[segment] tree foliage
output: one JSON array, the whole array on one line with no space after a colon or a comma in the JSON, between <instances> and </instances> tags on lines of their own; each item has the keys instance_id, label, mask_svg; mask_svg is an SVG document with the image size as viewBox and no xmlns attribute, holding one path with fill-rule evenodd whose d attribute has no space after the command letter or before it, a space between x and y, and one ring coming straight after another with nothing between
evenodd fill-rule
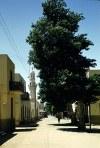
<instances>
[{"instance_id":1,"label":"tree foliage","mask_svg":"<svg viewBox=\"0 0 100 148\"><path fill-rule=\"evenodd\" d=\"M78 32L79 26L79 22L84 19L83 15L73 12L69 9L64 1L65 0L46 0L46 1L42 3L43 11L43 17L40 18L36 23L37 24L33 24L29 35L26 41L30 44L32 48L29 53L29 63L34 65L34 67L40 70L40 71L39 75L41 80L40 87L40 97L42 101L46 101L52 103L55 107L56 105L57 110L63 110L65 106L66 102L73 101L81 99L86 101L86 97L83 95L86 94L86 89L87 83L86 72L89 67L94 67L95 65L95 61L94 59L90 59L86 57L82 54L84 50L89 50L89 46L94 44L88 39L86 34L79 34Z\"/></svg>"}]
</instances>

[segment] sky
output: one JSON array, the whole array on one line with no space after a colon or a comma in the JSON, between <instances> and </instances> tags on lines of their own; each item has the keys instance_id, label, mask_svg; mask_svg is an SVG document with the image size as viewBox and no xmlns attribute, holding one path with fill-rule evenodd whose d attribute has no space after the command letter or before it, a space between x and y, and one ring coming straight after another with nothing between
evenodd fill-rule
<instances>
[{"instance_id":1,"label":"sky","mask_svg":"<svg viewBox=\"0 0 100 148\"><path fill-rule=\"evenodd\" d=\"M45 0L0 0L0 54L8 54L12 61L14 62L15 66L15 71L23 76L26 81L28 86L28 77L31 70L30 66L28 64L28 54L31 47L26 43L26 39L30 32L32 23L36 23L36 22L42 15L42 8L41 3ZM97 59L96 60L97 65L96 68L100 69L100 36L99 38L100 32L100 1L98 0L65 0L69 9L70 8L71 11L79 12L77 13L82 13L85 18L85 19L80 22L79 33L87 33L87 37L94 43L94 46L90 46L90 50L86 52L83 54L89 58ZM36 78L36 82L38 83L40 79ZM36 74L37 76L37 71Z\"/></svg>"}]
</instances>

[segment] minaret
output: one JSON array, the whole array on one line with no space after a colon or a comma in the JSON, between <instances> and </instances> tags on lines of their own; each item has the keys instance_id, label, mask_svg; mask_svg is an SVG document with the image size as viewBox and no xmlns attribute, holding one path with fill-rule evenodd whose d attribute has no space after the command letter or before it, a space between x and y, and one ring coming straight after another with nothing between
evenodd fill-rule
<instances>
[{"instance_id":1,"label":"minaret","mask_svg":"<svg viewBox=\"0 0 100 148\"><path fill-rule=\"evenodd\" d=\"M30 98L31 102L35 103L34 104L34 114L36 118L36 87L35 78L35 74L32 68L32 71L29 76L29 84Z\"/></svg>"},{"instance_id":2,"label":"minaret","mask_svg":"<svg viewBox=\"0 0 100 148\"><path fill-rule=\"evenodd\" d=\"M32 71L30 74L29 79L30 84L29 85L30 94L30 98L34 103L36 99L36 87L35 78L35 74L33 70Z\"/></svg>"}]
</instances>

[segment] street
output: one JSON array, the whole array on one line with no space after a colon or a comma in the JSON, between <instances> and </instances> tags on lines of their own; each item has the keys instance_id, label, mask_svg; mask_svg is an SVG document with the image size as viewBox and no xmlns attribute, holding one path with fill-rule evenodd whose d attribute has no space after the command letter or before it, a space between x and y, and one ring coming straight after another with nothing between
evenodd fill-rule
<instances>
[{"instance_id":1,"label":"street","mask_svg":"<svg viewBox=\"0 0 100 148\"><path fill-rule=\"evenodd\" d=\"M77 148L75 147L80 148L100 148L100 130L96 130L96 128L93 133L83 132L78 132L77 128L73 126L69 126L68 120L62 119L60 124L58 126L57 119L54 117L50 116L47 118L40 120L37 127L23 127L17 128L15 132L13 133L12 138L10 138L3 143L0 147L3 148Z\"/></svg>"}]
</instances>

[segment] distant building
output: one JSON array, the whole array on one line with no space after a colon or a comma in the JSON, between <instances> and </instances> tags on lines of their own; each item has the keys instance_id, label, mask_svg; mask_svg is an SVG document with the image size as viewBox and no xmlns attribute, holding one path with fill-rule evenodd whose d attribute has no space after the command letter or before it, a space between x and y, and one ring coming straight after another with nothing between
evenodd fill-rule
<instances>
[{"instance_id":1,"label":"distant building","mask_svg":"<svg viewBox=\"0 0 100 148\"><path fill-rule=\"evenodd\" d=\"M96 102L91 104L91 122L95 124L100 124L100 96L97 96L99 100ZM93 74L97 74L100 75L100 69L97 69L93 70L89 70L89 77L95 75Z\"/></svg>"},{"instance_id":2,"label":"distant building","mask_svg":"<svg viewBox=\"0 0 100 148\"><path fill-rule=\"evenodd\" d=\"M23 84L23 93L21 94L16 94L15 101L15 125L17 126L21 124L19 123L23 123L30 122L31 119L30 118L31 114L30 116L30 101L28 92L26 92L26 83L22 76L18 73L16 73L15 75L15 79L18 83L19 82Z\"/></svg>"},{"instance_id":3,"label":"distant building","mask_svg":"<svg viewBox=\"0 0 100 148\"><path fill-rule=\"evenodd\" d=\"M21 97L21 123L29 123L30 122L32 117L31 116L31 102L29 97L29 93L25 92L24 93Z\"/></svg>"},{"instance_id":4,"label":"distant building","mask_svg":"<svg viewBox=\"0 0 100 148\"><path fill-rule=\"evenodd\" d=\"M93 69L95 70L92 69L91 71L91 69L87 72L89 73L89 77L94 76L92 75L96 74L100 75L100 69Z\"/></svg>"},{"instance_id":5,"label":"distant building","mask_svg":"<svg viewBox=\"0 0 100 148\"><path fill-rule=\"evenodd\" d=\"M91 110L91 123L96 124L100 124L100 96L97 96L98 99L99 100L90 104ZM78 121L82 116L83 112L82 114L82 106L84 109L83 108L84 112L85 121L88 122L89 120L89 110L88 106L83 104L83 103L78 101L77 103L76 110L76 117ZM100 70L98 69L94 69L96 70L88 70L86 75L87 77L88 78L94 75L95 74L100 75Z\"/></svg>"}]
</instances>

